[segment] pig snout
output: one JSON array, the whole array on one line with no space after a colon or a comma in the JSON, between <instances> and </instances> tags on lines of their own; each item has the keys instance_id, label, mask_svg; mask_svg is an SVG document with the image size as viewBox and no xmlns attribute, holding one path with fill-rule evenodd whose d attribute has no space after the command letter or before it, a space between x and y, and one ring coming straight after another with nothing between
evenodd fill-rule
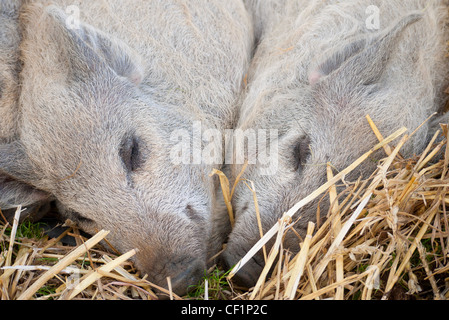
<instances>
[{"instance_id":1,"label":"pig snout","mask_svg":"<svg viewBox=\"0 0 449 320\"><path fill-rule=\"evenodd\" d=\"M206 240L204 236L206 232L207 221L200 220L202 224L193 221L182 215L184 213L174 209L164 214L159 210L142 209L142 204L129 207L123 211L128 213L121 216L114 214L116 221L104 220L105 214L95 215L91 212L76 211L69 209L58 201L58 208L63 216L75 221L83 230L93 235L99 229L111 230L103 244L107 249L111 246L116 252L125 253L132 249L137 249L135 255L130 259L138 271L141 277L145 276L148 281L161 288L168 289L168 278L170 278L171 287L174 293L181 296L187 293L190 286L196 286L205 274L206 266ZM131 203L132 197L123 198L122 203L127 199ZM163 299L165 293L156 287L156 291L161 291ZM119 192L115 192L116 198Z\"/></svg>"},{"instance_id":2,"label":"pig snout","mask_svg":"<svg viewBox=\"0 0 449 320\"><path fill-rule=\"evenodd\" d=\"M149 281L162 288L169 289L168 283L170 282L172 291L176 294L181 296L186 294L191 289L198 284L201 279L205 274L206 266L204 259L191 256L186 256L176 259L178 260L156 261L158 266L157 268L152 261L148 260L145 256L138 253L135 260L136 265L142 274L149 273Z\"/></svg>"}]
</instances>

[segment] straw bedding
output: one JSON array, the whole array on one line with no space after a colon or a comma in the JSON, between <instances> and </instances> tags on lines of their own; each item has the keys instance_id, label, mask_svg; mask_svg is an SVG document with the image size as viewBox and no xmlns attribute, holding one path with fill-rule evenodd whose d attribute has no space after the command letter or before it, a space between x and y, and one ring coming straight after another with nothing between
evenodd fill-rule
<instances>
[{"instance_id":1,"label":"straw bedding","mask_svg":"<svg viewBox=\"0 0 449 320\"><path fill-rule=\"evenodd\" d=\"M404 128L384 139L371 121L370 123L380 142L351 166L337 174L328 166L329 182L294 207L275 225L247 255L246 260L271 237L277 240L266 256L266 265L256 286L246 292L232 285L232 276L241 264L237 265L227 276L228 283L221 298L234 299L449 299L449 219L447 211L449 183L449 149L447 145L448 128L444 125L421 155L408 159L401 158L400 149L407 139ZM67 221L68 228L62 236L53 240L45 237L24 237L19 234L17 219L12 226L3 221L0 215L0 296L2 300L21 299L158 299L154 290L160 290L173 299L188 299L192 297L179 297L169 290L158 288L135 270L129 259L135 254L135 249L121 255L105 251L99 241L107 241L108 231L102 230L88 239L82 237L76 226ZM282 247L282 237L298 217L289 217L301 206L328 193L331 204L329 213L315 223L310 222L307 235L301 242L301 250L296 254L290 253ZM370 152L382 147L386 155L369 179L350 182L344 180L344 176L362 161L368 161ZM66 234L72 235L77 240L77 246L62 245L59 239ZM336 184L345 185L345 191L336 194ZM209 295L203 291L196 299L206 299ZM21 208L15 213L18 219Z\"/></svg>"}]
</instances>

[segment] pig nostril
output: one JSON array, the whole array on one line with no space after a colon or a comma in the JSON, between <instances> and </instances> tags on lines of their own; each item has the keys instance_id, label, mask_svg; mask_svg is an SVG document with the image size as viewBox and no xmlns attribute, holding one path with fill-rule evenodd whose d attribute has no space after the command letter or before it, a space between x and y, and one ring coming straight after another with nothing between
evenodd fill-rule
<instances>
[{"instance_id":1,"label":"pig nostril","mask_svg":"<svg viewBox=\"0 0 449 320\"><path fill-rule=\"evenodd\" d=\"M189 288L190 288L198 284L200 280L205 274L205 264L201 261L194 261L187 266L187 268L176 275L172 276L171 280L172 284L173 291L179 295L182 295L188 292Z\"/></svg>"}]
</instances>

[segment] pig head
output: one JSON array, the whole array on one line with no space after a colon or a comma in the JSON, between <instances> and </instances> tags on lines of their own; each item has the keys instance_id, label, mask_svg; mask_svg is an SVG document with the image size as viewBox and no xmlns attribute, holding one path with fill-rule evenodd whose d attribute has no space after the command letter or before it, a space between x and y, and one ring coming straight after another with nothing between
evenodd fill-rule
<instances>
[{"instance_id":1,"label":"pig head","mask_svg":"<svg viewBox=\"0 0 449 320\"><path fill-rule=\"evenodd\" d=\"M253 129L278 130L277 139L271 141L278 150L277 169L268 173L261 162L250 163L242 177L254 183L264 233L270 229L286 211L326 182L326 164L330 163L335 171L344 169L378 142L365 117L369 114L385 137L404 125L412 132L434 112L440 112L445 104L443 91L447 86L449 67L446 51L448 10L441 1L311 1L309 5L287 15L262 36L249 72L247 92L243 102L237 127L243 130ZM227 268L235 265L260 238L252 192L240 181L232 199L236 217L235 225L222 258ZM423 150L435 129L427 121L411 138L401 151L403 155L410 156ZM260 252L236 274L236 279L243 285L250 287L255 284L265 262ZM316 221L318 200L299 210L294 217L297 234L304 236L308 221ZM352 172L345 180L350 181L371 174L376 167L376 160L385 155L380 151ZM301 240L294 232L287 232L284 246L293 252L298 251ZM241 163L233 163L226 169L234 180L241 170ZM372 22L368 10L371 5L378 10L380 23ZM327 215L329 201L325 199L321 201L321 214Z\"/></svg>"},{"instance_id":2,"label":"pig head","mask_svg":"<svg viewBox=\"0 0 449 320\"><path fill-rule=\"evenodd\" d=\"M0 144L0 207L5 209L41 201L55 200L62 215L76 222L85 231L93 234L102 229L110 230L107 240L122 253L136 247L135 265L155 283L167 288L167 277L171 278L173 290L181 295L204 275L211 217L216 203L215 194L216 182L209 175L213 168L220 168L220 163L205 164L173 163L171 155L178 141L171 138L173 130L183 128L190 134L193 122L201 121L204 127L221 130L232 123L235 103L252 49L252 35L250 22L243 5L238 1L201 3L194 1L102 1L31 1L21 8L20 19L22 34L20 57L23 67L20 73L20 96L16 110L18 119L17 131ZM80 10L81 21L74 21L65 13L69 4ZM222 22L212 27L215 20Z\"/></svg>"}]
</instances>

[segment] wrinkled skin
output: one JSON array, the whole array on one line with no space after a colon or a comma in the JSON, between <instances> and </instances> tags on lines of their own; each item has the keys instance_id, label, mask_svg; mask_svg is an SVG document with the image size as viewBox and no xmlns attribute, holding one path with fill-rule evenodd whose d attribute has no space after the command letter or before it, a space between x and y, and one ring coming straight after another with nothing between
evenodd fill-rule
<instances>
[{"instance_id":1,"label":"wrinkled skin","mask_svg":"<svg viewBox=\"0 0 449 320\"><path fill-rule=\"evenodd\" d=\"M248 75L248 88L242 104L237 129L278 129L278 166L274 174L262 175L263 164L249 164L242 177L254 182L264 232L270 229L286 211L326 182L326 164L330 163L336 172L345 168L376 144L377 140L364 116L369 115L385 137L404 126L412 132L434 112L440 112L435 121L426 123L414 134L400 152L406 157L421 152L440 123L447 121L447 115L441 114L445 101L444 91L448 83L449 66L445 48L448 37L446 22L448 10L441 1L334 1L284 2L291 10L285 11L280 4L270 14L259 10L264 7L256 0L247 0L248 7L254 9L253 14L263 20L258 22L260 41ZM236 264L260 238L252 192L241 182L232 199L236 222L221 258L224 265L229 268ZM258 252L236 275L236 281L249 288L256 283L264 264L262 253ZM318 199L296 213L294 220L301 216L295 227L299 235L304 237L308 221L316 221ZM366 177L376 168L376 160L386 155L380 150L344 179L352 182L361 176ZM380 29L368 31L366 7L376 5L380 11ZM293 232L287 232L284 247L297 253L301 240ZM233 181L243 168L239 163L227 166L226 170ZM326 215L330 206L327 196L320 203L320 214Z\"/></svg>"},{"instance_id":2,"label":"wrinkled skin","mask_svg":"<svg viewBox=\"0 0 449 320\"><path fill-rule=\"evenodd\" d=\"M122 253L134 248L140 249L134 258L137 268L156 284L167 288L167 277L171 278L174 293L183 294L205 274L207 251L215 251L209 246L210 225L218 202L215 197L216 181L209 176L213 168L220 168L221 163L203 164L175 164L170 155L179 142L171 136L174 130L183 129L191 135L193 121L200 121L204 129L213 128L220 131L232 125L236 102L251 54L253 43L250 19L242 3L238 1L129 1L30 1L22 6L18 20L22 31L19 49L21 71L17 69L21 90L14 109L17 125L7 123L15 130L0 129L0 209L11 209L20 204L27 206L55 200L62 216L77 222L82 229L92 234L102 229L110 230L107 240ZM74 21L73 10L68 10L69 4L78 7L80 21Z\"/></svg>"}]
</instances>

